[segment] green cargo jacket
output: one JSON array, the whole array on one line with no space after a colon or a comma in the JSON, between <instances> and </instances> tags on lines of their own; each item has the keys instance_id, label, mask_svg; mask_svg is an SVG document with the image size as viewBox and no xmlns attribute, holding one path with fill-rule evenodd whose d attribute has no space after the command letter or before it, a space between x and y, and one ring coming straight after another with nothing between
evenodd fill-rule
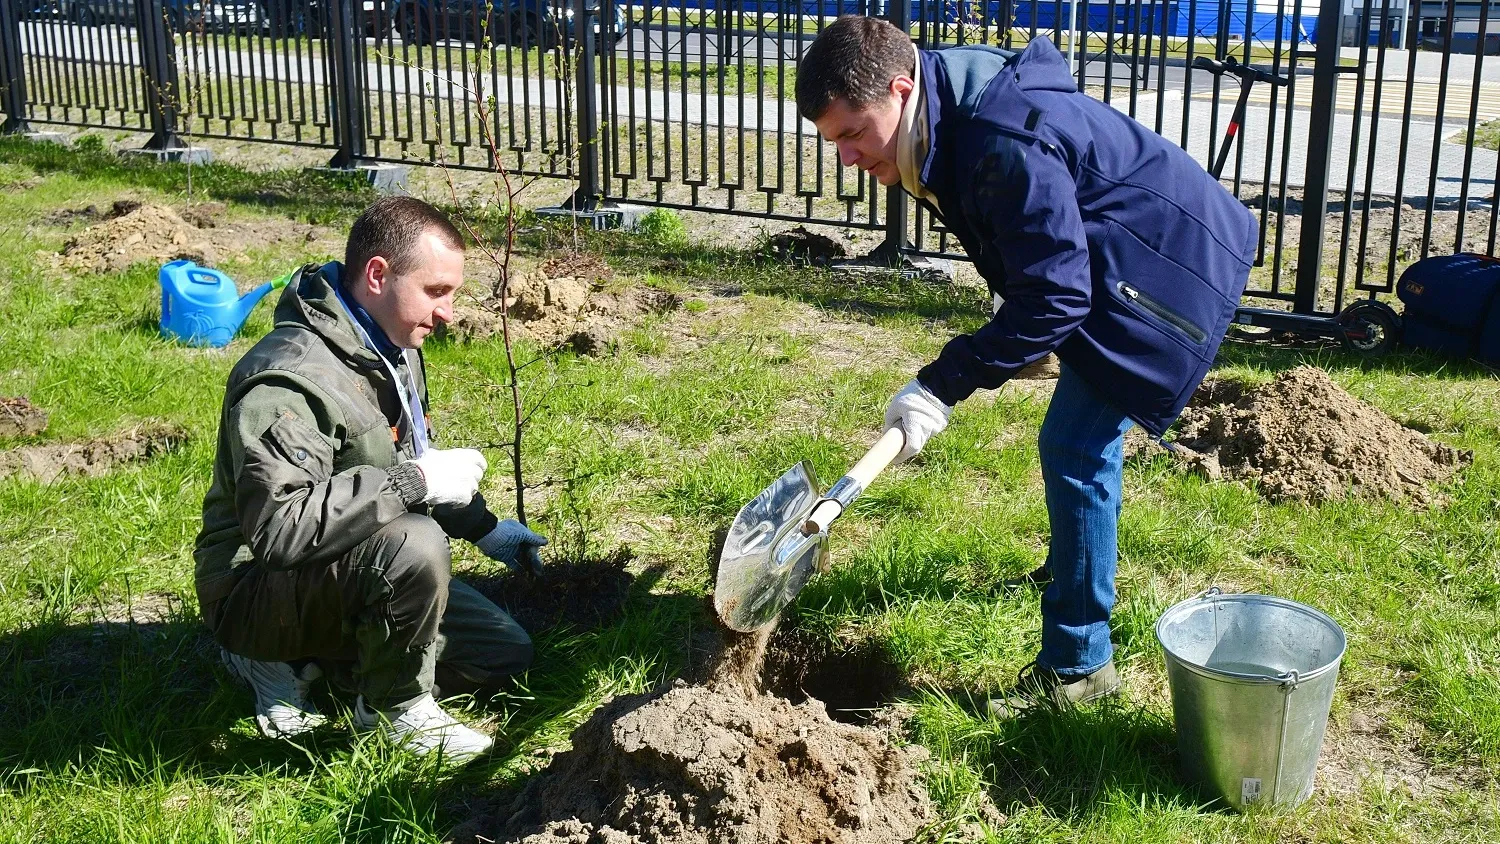
<instances>
[{"instance_id":1,"label":"green cargo jacket","mask_svg":"<svg viewBox=\"0 0 1500 844\"><path fill-rule=\"evenodd\" d=\"M342 266L335 264L305 266L293 277L275 306L275 327L233 367L224 398L212 484L203 503L203 526L194 545L196 590L202 607L225 596L252 564L282 571L331 563L407 511L430 514L449 536L478 541L498 523L480 495L463 507L425 507L426 485L420 470L408 461L414 457L413 433L402 412L400 395L379 355L362 344L354 322L331 286L342 276ZM407 351L396 369L428 408L425 374L420 351Z\"/></svg>"}]
</instances>

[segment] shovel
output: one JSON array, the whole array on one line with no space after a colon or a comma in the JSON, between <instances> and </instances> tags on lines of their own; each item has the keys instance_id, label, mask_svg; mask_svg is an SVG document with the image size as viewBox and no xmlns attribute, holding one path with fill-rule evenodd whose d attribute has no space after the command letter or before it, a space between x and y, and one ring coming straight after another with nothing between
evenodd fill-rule
<instances>
[{"instance_id":1,"label":"shovel","mask_svg":"<svg viewBox=\"0 0 1500 844\"><path fill-rule=\"evenodd\" d=\"M714 592L715 610L728 628L749 633L770 626L825 560L829 526L900 452L905 442L904 432L896 426L888 430L852 468L823 496L810 466L804 461L791 468L739 511L726 536Z\"/></svg>"}]
</instances>

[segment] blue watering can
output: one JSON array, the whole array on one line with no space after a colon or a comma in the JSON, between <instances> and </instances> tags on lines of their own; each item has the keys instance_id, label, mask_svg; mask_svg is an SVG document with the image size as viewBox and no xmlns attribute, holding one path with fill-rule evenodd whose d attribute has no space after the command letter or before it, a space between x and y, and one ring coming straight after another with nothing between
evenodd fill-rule
<instances>
[{"instance_id":1,"label":"blue watering can","mask_svg":"<svg viewBox=\"0 0 1500 844\"><path fill-rule=\"evenodd\" d=\"M189 260L176 260L163 265L158 273L162 294L160 330L163 337L178 340L192 346L222 347L231 341L259 300L271 291L286 286L294 272L261 285L240 297L234 283L225 273L200 266Z\"/></svg>"}]
</instances>

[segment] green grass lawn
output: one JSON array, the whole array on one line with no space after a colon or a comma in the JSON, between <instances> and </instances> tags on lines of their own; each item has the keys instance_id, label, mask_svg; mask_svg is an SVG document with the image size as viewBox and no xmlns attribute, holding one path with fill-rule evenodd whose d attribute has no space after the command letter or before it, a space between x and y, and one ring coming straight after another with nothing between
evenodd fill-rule
<instances>
[{"instance_id":1,"label":"green grass lawn","mask_svg":"<svg viewBox=\"0 0 1500 844\"><path fill-rule=\"evenodd\" d=\"M1500 120L1493 120L1476 126L1474 132L1473 145L1478 148L1493 150L1500 150ZM1465 130L1451 135L1448 142L1463 145L1468 142L1468 134Z\"/></svg>"},{"instance_id":2,"label":"green grass lawn","mask_svg":"<svg viewBox=\"0 0 1500 844\"><path fill-rule=\"evenodd\" d=\"M334 726L295 746L258 737L249 693L228 681L197 621L190 550L210 472L224 378L235 360L271 325L264 303L227 351L188 350L158 339L156 267L140 265L109 276L67 277L51 261L73 229L43 221L48 212L131 196L182 205L185 171L116 163L104 153L0 142L0 395L25 395L52 414L42 441L77 440L160 418L186 426L191 438L179 452L92 478L0 481L0 842L439 841L448 829L517 784L607 696L648 689L681 673L709 616L709 545L740 505L796 460L809 459L827 483L874 441L886 398L953 334L979 326L985 297L976 289L846 279L768 264L749 253L653 243L613 233L586 238L624 278L676 290L689 305L633 327L609 357L555 356L524 371L525 392L546 407L534 417L524 452L534 520L567 559L597 559L630 544L635 578L623 616L603 627L556 628L539 635L536 665L507 695L464 715L496 733L495 756L458 773L441 772ZM1500 379L1482 367L1405 354L1367 365L1340 352L1230 345L1222 352L1219 375L1257 381L1304 362L1326 367L1345 388L1441 440L1475 452L1475 465L1444 489L1441 506L1336 501L1316 507L1266 504L1249 488L1180 474L1163 458L1128 463L1115 634L1125 686L1121 699L1066 715L998 724L971 714L966 699L1004 686L1035 654L1038 613L1035 595L996 595L994 584L1040 563L1048 534L1034 439L1046 399L1013 386L967 403L921 459L883 475L838 526L832 571L812 581L784 623L820 638L873 645L904 677L910 737L933 751L927 782L944 818L930 838L959 842L986 794L1005 817L987 824L984 841L1465 842L1500 839ZM1226 813L1179 778L1162 658L1151 628L1163 609L1211 585L1303 600L1333 615L1350 636L1315 794L1300 810L1277 817ZM435 421L449 444L505 441L509 403L499 397L504 352L496 341L428 344ZM194 169L196 197L228 202L227 218L247 225L289 217L344 228L370 196L289 173L249 173L221 166ZM268 279L299 260L332 258L272 244L247 251L235 275ZM498 574L469 546L454 548L461 577ZM484 488L498 508L507 504L498 450ZM557 238L543 230L522 244L528 257L555 251Z\"/></svg>"}]
</instances>

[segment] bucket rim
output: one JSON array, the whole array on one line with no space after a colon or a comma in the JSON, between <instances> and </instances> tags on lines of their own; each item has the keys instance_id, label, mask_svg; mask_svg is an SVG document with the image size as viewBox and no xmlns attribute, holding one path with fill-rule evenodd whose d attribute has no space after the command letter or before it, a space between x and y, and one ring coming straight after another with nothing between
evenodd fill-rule
<instances>
[{"instance_id":1,"label":"bucket rim","mask_svg":"<svg viewBox=\"0 0 1500 844\"><path fill-rule=\"evenodd\" d=\"M1173 660L1189 670L1209 677L1244 682L1280 685L1290 683L1294 685L1317 679L1330 671L1336 671L1348 649L1347 637L1341 625L1326 613L1314 607L1290 599L1256 593L1224 593L1214 587L1173 605L1163 612L1154 626L1155 635L1164 652ZM1337 652L1317 668L1307 672L1287 672L1280 675L1239 673L1211 667L1186 658L1168 645L1163 635L1163 627L1170 621L1182 616L1203 605L1220 603L1249 603L1271 605L1304 613L1336 633L1338 644Z\"/></svg>"}]
</instances>

